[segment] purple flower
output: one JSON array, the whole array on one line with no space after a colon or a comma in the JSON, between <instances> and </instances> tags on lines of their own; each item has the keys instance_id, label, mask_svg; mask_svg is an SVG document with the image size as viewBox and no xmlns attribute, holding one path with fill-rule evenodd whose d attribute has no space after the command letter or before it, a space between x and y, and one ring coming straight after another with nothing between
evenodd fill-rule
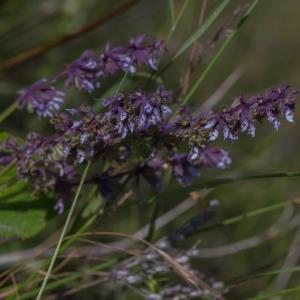
<instances>
[{"instance_id":1,"label":"purple flower","mask_svg":"<svg viewBox=\"0 0 300 300\"><path fill-rule=\"evenodd\" d=\"M212 142L217 138L220 132L222 132L225 140L226 139L233 141L238 139L239 133L246 132L254 138L255 132L255 127L254 123L256 120L261 121L264 119L268 120L277 131L281 123L277 120L280 115L284 116L288 122L293 122L296 97L297 92L289 86L286 85L278 88L271 89L262 96L254 96L247 99L244 97L238 97L235 105L225 109L218 113L214 114L212 113L198 117L198 128L204 128L205 131L201 130L198 132L199 136L198 139L203 141Z\"/></svg>"},{"instance_id":2,"label":"purple flower","mask_svg":"<svg viewBox=\"0 0 300 300\"><path fill-rule=\"evenodd\" d=\"M135 120L137 124L137 128L140 130L146 130L150 127L160 125L162 124L164 119L170 115L172 111L167 104L171 97L171 92L167 91L160 87L156 92L148 95L142 90L130 95L131 104L130 106L136 111L136 115Z\"/></svg>"},{"instance_id":3,"label":"purple flower","mask_svg":"<svg viewBox=\"0 0 300 300\"><path fill-rule=\"evenodd\" d=\"M127 96L121 93L103 100L104 112L95 113L91 107L82 105L58 113L56 105L51 113L50 121L54 126L54 134L44 136L31 132L22 143L10 140L0 146L0 164L6 164L15 160L19 176L27 179L34 192L55 191L57 202L56 208L59 213L63 212L64 201L70 198L70 194L78 182L77 173L69 177L70 171L89 160L120 171L130 168L130 164L135 165L132 173L137 179L141 176L154 187L161 188L163 184L162 175L165 167L170 166L173 175L179 183L185 185L190 184L193 178L199 175L199 170L204 167L225 168L232 163L228 153L220 148L210 148L209 145L220 135L231 141L236 140L243 131L254 137L256 121L268 120L277 130L279 123L279 117L283 116L289 123L293 121L296 97L296 91L287 86L272 89L262 95L248 98L239 96L232 105L217 113L203 113L194 117L186 108L182 108L178 117L172 119L172 93L162 87L151 93L139 90ZM94 86L100 73L96 74L96 69L111 73L124 68L126 55L130 57L129 64L145 63L156 47L144 37L131 42L135 49L130 55L123 48L107 49L106 58L100 63L93 55L81 57L76 68L72 69L80 80L88 80ZM48 86L47 82L43 80L36 83L27 91L22 91L19 100L20 108L28 104L38 112L42 103L49 101L57 94L57 90ZM101 193L106 197L111 197L128 172L116 172L108 171L88 179L88 183L97 184ZM88 63L90 57L98 63L95 68Z\"/></svg>"},{"instance_id":4,"label":"purple flower","mask_svg":"<svg viewBox=\"0 0 300 300\"><path fill-rule=\"evenodd\" d=\"M148 65L153 69L157 69L157 64L158 60L166 50L165 43L161 41L157 41L154 39L152 39L146 35L141 35L130 40L128 48L128 54L132 61L137 64Z\"/></svg>"},{"instance_id":5,"label":"purple flower","mask_svg":"<svg viewBox=\"0 0 300 300\"><path fill-rule=\"evenodd\" d=\"M100 87L100 83L98 78L104 75L95 54L93 50L87 49L89 50L84 51L82 55L77 59L66 67L66 75L67 77L65 83L68 86L75 86L76 88L88 91L91 94L95 89Z\"/></svg>"},{"instance_id":6,"label":"purple flower","mask_svg":"<svg viewBox=\"0 0 300 300\"><path fill-rule=\"evenodd\" d=\"M177 154L172 157L168 161L172 167L173 174L176 179L183 185L187 185L191 184L191 181L192 177L195 177L199 175L199 171L197 167L189 160L187 155L185 154Z\"/></svg>"},{"instance_id":7,"label":"purple flower","mask_svg":"<svg viewBox=\"0 0 300 300\"><path fill-rule=\"evenodd\" d=\"M99 60L100 66L104 75L104 76L111 75L115 73L120 69L126 72L133 73L134 73L136 69L135 68L133 64L132 60L126 53L126 49L122 47L111 48L110 45L107 45L104 53L101 55Z\"/></svg>"},{"instance_id":8,"label":"purple flower","mask_svg":"<svg viewBox=\"0 0 300 300\"><path fill-rule=\"evenodd\" d=\"M212 167L216 167L222 169L224 169L231 164L231 159L229 156L228 152L225 151L221 148L216 148L210 148L206 149L201 153L200 158L201 161L204 166Z\"/></svg>"},{"instance_id":9,"label":"purple flower","mask_svg":"<svg viewBox=\"0 0 300 300\"><path fill-rule=\"evenodd\" d=\"M37 113L39 117L52 117L54 113L59 110L64 100L65 93L61 90L49 86L49 82L44 79L38 81L32 85L29 89L25 90L21 90L19 93L18 104L21 109L26 106L30 108Z\"/></svg>"}]
</instances>

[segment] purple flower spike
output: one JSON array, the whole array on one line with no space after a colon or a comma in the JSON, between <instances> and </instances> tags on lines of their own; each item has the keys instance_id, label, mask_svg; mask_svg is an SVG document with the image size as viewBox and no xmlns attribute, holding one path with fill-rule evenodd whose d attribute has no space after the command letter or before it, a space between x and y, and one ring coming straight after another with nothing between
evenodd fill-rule
<instances>
[{"instance_id":1,"label":"purple flower spike","mask_svg":"<svg viewBox=\"0 0 300 300\"><path fill-rule=\"evenodd\" d=\"M65 92L64 92L53 87L48 86L48 81L44 79L38 81L32 85L29 89L25 90L21 90L19 93L20 95L18 99L18 104L21 109L27 106L37 113L39 117L52 117L54 113L59 110L64 100Z\"/></svg>"},{"instance_id":2,"label":"purple flower spike","mask_svg":"<svg viewBox=\"0 0 300 300\"><path fill-rule=\"evenodd\" d=\"M88 50L84 51L80 58L76 60L67 66L66 71L66 75L67 77L65 83L68 86L74 86L80 89L88 91L91 94L95 89L100 87L100 83L98 80L99 77L104 76L95 55L94 51L88 49Z\"/></svg>"}]
</instances>

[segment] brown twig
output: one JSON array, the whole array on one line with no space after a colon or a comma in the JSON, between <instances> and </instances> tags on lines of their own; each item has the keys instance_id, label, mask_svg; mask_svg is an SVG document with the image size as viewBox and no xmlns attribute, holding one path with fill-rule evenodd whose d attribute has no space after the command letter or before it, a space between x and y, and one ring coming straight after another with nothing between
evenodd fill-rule
<instances>
[{"instance_id":1,"label":"brown twig","mask_svg":"<svg viewBox=\"0 0 300 300\"><path fill-rule=\"evenodd\" d=\"M40 56L48 51L61 45L67 42L75 39L93 30L99 26L107 22L113 18L124 13L137 3L140 1L138 0L129 0L123 4L113 11L98 19L84 26L78 30L67 34L51 41L46 44L42 45L21 53L15 56L0 63L0 71L5 71L15 67L36 57Z\"/></svg>"}]
</instances>

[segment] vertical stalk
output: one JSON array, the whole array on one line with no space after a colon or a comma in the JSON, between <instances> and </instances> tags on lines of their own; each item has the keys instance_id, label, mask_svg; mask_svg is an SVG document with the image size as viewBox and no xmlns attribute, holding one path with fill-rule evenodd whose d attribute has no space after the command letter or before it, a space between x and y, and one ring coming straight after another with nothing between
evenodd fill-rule
<instances>
[{"instance_id":1,"label":"vertical stalk","mask_svg":"<svg viewBox=\"0 0 300 300\"><path fill-rule=\"evenodd\" d=\"M85 168L82 176L71 207L65 223L61 234L54 253L52 257L51 261L44 279L42 285L36 298L36 300L40 300L48 280L52 270L57 257L61 247L62 243L67 231L69 225L77 202L81 192L84 182L90 166L90 162L89 160Z\"/></svg>"}]
</instances>

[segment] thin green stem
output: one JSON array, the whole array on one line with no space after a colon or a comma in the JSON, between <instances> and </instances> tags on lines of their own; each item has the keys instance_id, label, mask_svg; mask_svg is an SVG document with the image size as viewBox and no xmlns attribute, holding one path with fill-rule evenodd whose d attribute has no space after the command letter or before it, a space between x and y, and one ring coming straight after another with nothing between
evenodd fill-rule
<instances>
[{"instance_id":1,"label":"thin green stem","mask_svg":"<svg viewBox=\"0 0 300 300\"><path fill-rule=\"evenodd\" d=\"M168 1L170 14L171 22L172 26L174 25L175 21L175 13L174 4L173 0L170 0Z\"/></svg>"},{"instance_id":2,"label":"thin green stem","mask_svg":"<svg viewBox=\"0 0 300 300\"><path fill-rule=\"evenodd\" d=\"M65 235L67 231L69 225L77 202L80 194L87 174L91 163L89 160L81 178L80 183L76 192L76 194L71 207L68 215L58 242L55 251L53 255L49 266L41 287L37 296L36 300L40 300L48 280L52 270L57 257Z\"/></svg>"},{"instance_id":3,"label":"thin green stem","mask_svg":"<svg viewBox=\"0 0 300 300\"><path fill-rule=\"evenodd\" d=\"M200 229L195 232L195 233L199 233L204 232L215 229L225 226L232 225L251 218L275 211L279 209L287 206L292 204L289 202L280 202L280 203L259 209L255 210L229 218L225 220Z\"/></svg>"},{"instance_id":4,"label":"thin green stem","mask_svg":"<svg viewBox=\"0 0 300 300\"><path fill-rule=\"evenodd\" d=\"M284 295L300 291L300 286L298 286L291 288L282 290L277 292L274 292L270 293L255 297L251 298L247 298L246 300L257 300L266 299L270 299L275 296Z\"/></svg>"},{"instance_id":5,"label":"thin green stem","mask_svg":"<svg viewBox=\"0 0 300 300\"><path fill-rule=\"evenodd\" d=\"M126 79L128 75L128 72L126 72L123 76L118 87L117 88L115 92L115 94L116 96L119 92Z\"/></svg>"},{"instance_id":6,"label":"thin green stem","mask_svg":"<svg viewBox=\"0 0 300 300\"><path fill-rule=\"evenodd\" d=\"M169 32L166 40L166 44L168 44L169 40L171 39L172 35L177 27L178 24L188 4L190 0L185 0L185 1L174 23L175 24L172 24L171 30Z\"/></svg>"},{"instance_id":7,"label":"thin green stem","mask_svg":"<svg viewBox=\"0 0 300 300\"><path fill-rule=\"evenodd\" d=\"M1 111L0 118L0 123L1 123L8 117L16 110L18 106L17 101L14 102L2 112Z\"/></svg>"},{"instance_id":8,"label":"thin green stem","mask_svg":"<svg viewBox=\"0 0 300 300\"><path fill-rule=\"evenodd\" d=\"M118 261L115 259L113 259L106 262L100 264L88 269L83 272L79 272L77 273L61 279L56 280L53 282L49 283L45 289L45 290L49 291L59 287L65 284L73 282L77 279L79 279L84 276L89 272L94 271L98 271L109 268L110 267L116 263ZM33 290L28 292L23 293L20 298L21 299L32 299L36 292L36 289Z\"/></svg>"},{"instance_id":9,"label":"thin green stem","mask_svg":"<svg viewBox=\"0 0 300 300\"><path fill-rule=\"evenodd\" d=\"M208 74L214 66L221 56L224 51L236 35L242 26L251 14L256 6L258 4L259 0L255 0L245 13L241 20L240 21L237 25L231 32L226 39L212 60L209 64L205 69L193 86L187 95L183 100L181 104L186 105L190 100L196 91L206 78ZM175 112L175 116L179 113L180 109L179 107Z\"/></svg>"},{"instance_id":10,"label":"thin green stem","mask_svg":"<svg viewBox=\"0 0 300 300\"><path fill-rule=\"evenodd\" d=\"M146 239L149 243L152 239L154 234L155 228L155 226L156 220L159 215L159 213L161 209L160 200L158 199L156 199L154 205L153 211L151 216L149 228L148 233Z\"/></svg>"},{"instance_id":11,"label":"thin green stem","mask_svg":"<svg viewBox=\"0 0 300 300\"><path fill-rule=\"evenodd\" d=\"M186 0L183 5L176 19L172 25L172 26L169 32L165 42L166 46L168 44L171 38L174 31L175 31L178 24L189 2L189 0ZM156 80L161 73L162 73L164 69L157 73L156 70L148 80L146 83L146 88L147 88L152 80ZM165 66L168 67L168 66L169 65Z\"/></svg>"}]
</instances>

